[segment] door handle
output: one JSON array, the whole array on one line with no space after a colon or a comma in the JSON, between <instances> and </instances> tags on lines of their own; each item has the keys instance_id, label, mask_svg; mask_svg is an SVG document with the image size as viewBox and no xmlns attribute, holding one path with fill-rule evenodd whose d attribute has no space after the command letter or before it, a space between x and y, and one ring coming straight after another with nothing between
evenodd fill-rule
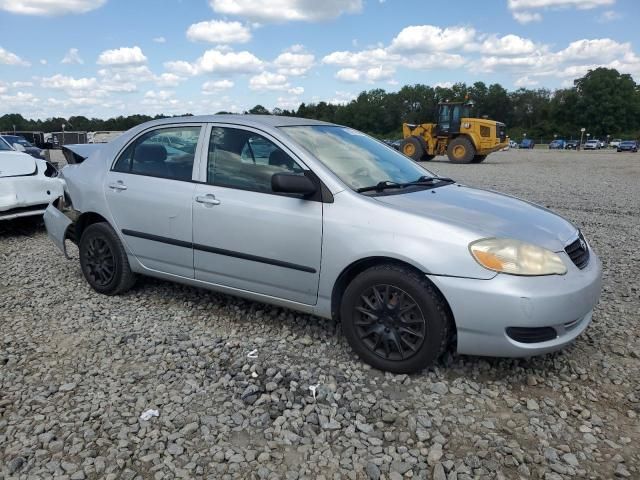
<instances>
[{"instance_id":1,"label":"door handle","mask_svg":"<svg viewBox=\"0 0 640 480\"><path fill-rule=\"evenodd\" d=\"M208 194L206 195L200 196L196 196L196 202L211 206L218 205L221 203L213 194Z\"/></svg>"},{"instance_id":2,"label":"door handle","mask_svg":"<svg viewBox=\"0 0 640 480\"><path fill-rule=\"evenodd\" d=\"M113 189L111 190L122 191L127 190L127 186L122 183L124 182L120 181L117 181L119 182L109 184L109 188Z\"/></svg>"}]
</instances>

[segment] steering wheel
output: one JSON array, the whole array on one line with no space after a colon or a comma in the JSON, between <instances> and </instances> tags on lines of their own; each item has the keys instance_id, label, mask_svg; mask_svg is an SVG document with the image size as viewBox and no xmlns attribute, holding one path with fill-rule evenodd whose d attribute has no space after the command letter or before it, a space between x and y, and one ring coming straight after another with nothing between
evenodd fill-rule
<instances>
[{"instance_id":1,"label":"steering wheel","mask_svg":"<svg viewBox=\"0 0 640 480\"><path fill-rule=\"evenodd\" d=\"M369 172L367 168L365 167L361 167L357 169L351 174L354 176L369 176Z\"/></svg>"}]
</instances>

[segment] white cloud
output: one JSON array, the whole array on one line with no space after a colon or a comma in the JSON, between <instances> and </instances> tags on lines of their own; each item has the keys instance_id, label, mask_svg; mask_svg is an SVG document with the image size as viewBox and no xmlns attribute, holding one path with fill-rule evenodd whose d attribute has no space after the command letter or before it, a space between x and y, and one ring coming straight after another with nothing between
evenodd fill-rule
<instances>
[{"instance_id":1,"label":"white cloud","mask_svg":"<svg viewBox=\"0 0 640 480\"><path fill-rule=\"evenodd\" d=\"M15 81L10 84L10 86L13 88L18 88L31 87L34 85L33 82L27 81Z\"/></svg>"},{"instance_id":2,"label":"white cloud","mask_svg":"<svg viewBox=\"0 0 640 480\"><path fill-rule=\"evenodd\" d=\"M442 28L431 25L418 25L405 27L392 41L389 50L393 52L423 52L446 51L460 48L473 41L476 33L474 29L469 27L452 27Z\"/></svg>"},{"instance_id":3,"label":"white cloud","mask_svg":"<svg viewBox=\"0 0 640 480\"><path fill-rule=\"evenodd\" d=\"M229 89L234 86L234 82L229 80L225 79L224 80L212 81L208 81L202 84L202 94L209 95L221 92L221 91Z\"/></svg>"},{"instance_id":4,"label":"white cloud","mask_svg":"<svg viewBox=\"0 0 640 480\"><path fill-rule=\"evenodd\" d=\"M61 62L63 64L83 64L84 62L82 58L81 58L79 54L79 50L76 48L70 48L66 54L65 55Z\"/></svg>"},{"instance_id":5,"label":"white cloud","mask_svg":"<svg viewBox=\"0 0 640 480\"><path fill-rule=\"evenodd\" d=\"M222 52L216 49L212 49L205 52L202 56L192 63L183 60L167 62L164 65L166 69L173 73L180 75L192 76L204 73L223 74L233 74L254 73L260 71L263 67L263 62L251 53L247 51L235 52Z\"/></svg>"},{"instance_id":6,"label":"white cloud","mask_svg":"<svg viewBox=\"0 0 640 480\"><path fill-rule=\"evenodd\" d=\"M71 96L78 95L85 95L88 91L97 89L98 85L97 79L94 77L88 77L76 78L59 74L48 77L40 78L40 86L44 88L63 90Z\"/></svg>"},{"instance_id":7,"label":"white cloud","mask_svg":"<svg viewBox=\"0 0 640 480\"><path fill-rule=\"evenodd\" d=\"M513 34L509 34L501 37L495 35L491 35L483 39L480 43L467 46L466 50L473 51L478 51L485 54L492 55L517 55L528 54L547 47L536 45L533 41Z\"/></svg>"},{"instance_id":8,"label":"white cloud","mask_svg":"<svg viewBox=\"0 0 640 480\"><path fill-rule=\"evenodd\" d=\"M392 60L392 56L385 48L376 48L360 51L361 52L339 51L333 52L324 57L322 62L326 64L353 68L357 68L367 66L374 66L390 62Z\"/></svg>"},{"instance_id":9,"label":"white cloud","mask_svg":"<svg viewBox=\"0 0 640 480\"><path fill-rule=\"evenodd\" d=\"M280 23L288 21L320 21L335 18L345 13L357 13L361 11L363 6L363 0L326 0L322 1L302 0L210 0L210 6L215 12L220 14L240 16L256 22L275 23Z\"/></svg>"},{"instance_id":10,"label":"white cloud","mask_svg":"<svg viewBox=\"0 0 640 480\"><path fill-rule=\"evenodd\" d=\"M534 10L564 9L569 8L573 8L581 10L586 10L615 4L615 0L508 0L508 6L515 20L524 24L542 20L542 15Z\"/></svg>"},{"instance_id":11,"label":"white cloud","mask_svg":"<svg viewBox=\"0 0 640 480\"><path fill-rule=\"evenodd\" d=\"M336 91L334 97L329 100L328 103L336 105L344 105L355 99L357 97L354 93L343 91Z\"/></svg>"},{"instance_id":12,"label":"white cloud","mask_svg":"<svg viewBox=\"0 0 640 480\"><path fill-rule=\"evenodd\" d=\"M0 0L0 10L5 10L12 13L29 15L46 16L53 16L69 14L82 14L97 9L106 3L106 0Z\"/></svg>"},{"instance_id":13,"label":"white cloud","mask_svg":"<svg viewBox=\"0 0 640 480\"><path fill-rule=\"evenodd\" d=\"M138 45L133 47L125 47L103 51L98 58L97 63L101 65L123 66L128 65L137 65L146 63L147 59Z\"/></svg>"},{"instance_id":14,"label":"white cloud","mask_svg":"<svg viewBox=\"0 0 640 480\"><path fill-rule=\"evenodd\" d=\"M28 66L31 64L24 60L17 55L1 47L0 48L0 64L3 64L19 66Z\"/></svg>"},{"instance_id":15,"label":"white cloud","mask_svg":"<svg viewBox=\"0 0 640 480\"><path fill-rule=\"evenodd\" d=\"M384 80L390 79L395 73L395 68L381 65L377 67L371 67L367 69L362 69L346 68L338 71L335 76L337 79L348 83L352 83L364 81L368 83L373 83Z\"/></svg>"},{"instance_id":16,"label":"white cloud","mask_svg":"<svg viewBox=\"0 0 640 480\"><path fill-rule=\"evenodd\" d=\"M290 86L286 76L281 74L268 72L264 72L250 78L249 84L249 88L253 90L287 90Z\"/></svg>"},{"instance_id":17,"label":"white cloud","mask_svg":"<svg viewBox=\"0 0 640 480\"><path fill-rule=\"evenodd\" d=\"M166 43L166 38L163 36L160 36L153 38L153 42L162 44L165 43Z\"/></svg>"},{"instance_id":18,"label":"white cloud","mask_svg":"<svg viewBox=\"0 0 640 480\"><path fill-rule=\"evenodd\" d=\"M157 77L155 81L158 86L163 87L174 87L178 85L186 79L180 76L173 73L163 73Z\"/></svg>"},{"instance_id":19,"label":"white cloud","mask_svg":"<svg viewBox=\"0 0 640 480\"><path fill-rule=\"evenodd\" d=\"M581 9L590 9L602 6L611 5L615 3L615 0L508 0L508 5L511 10L524 10L546 8L562 8L573 7Z\"/></svg>"},{"instance_id":20,"label":"white cloud","mask_svg":"<svg viewBox=\"0 0 640 480\"><path fill-rule=\"evenodd\" d=\"M513 12L513 16L516 21L522 24L526 24L534 22L538 22L542 20L542 14L535 12L528 12Z\"/></svg>"},{"instance_id":21,"label":"white cloud","mask_svg":"<svg viewBox=\"0 0 640 480\"><path fill-rule=\"evenodd\" d=\"M452 88L454 84L454 82L448 81L444 82L438 82L434 84L434 87L438 88L449 89L447 88Z\"/></svg>"},{"instance_id":22,"label":"white cloud","mask_svg":"<svg viewBox=\"0 0 640 480\"><path fill-rule=\"evenodd\" d=\"M300 46L294 46L295 50L286 51L282 53L275 59L274 63L277 68L279 73L284 75L299 76L306 74L313 66L315 61L314 55L309 53L304 53L304 50L300 49Z\"/></svg>"},{"instance_id":23,"label":"white cloud","mask_svg":"<svg viewBox=\"0 0 640 480\"><path fill-rule=\"evenodd\" d=\"M189 27L186 33L187 38L192 41L201 41L218 44L239 43L246 43L251 40L251 33L249 29L237 21L228 22L220 20L212 20L210 21L205 21L193 24Z\"/></svg>"},{"instance_id":24,"label":"white cloud","mask_svg":"<svg viewBox=\"0 0 640 480\"><path fill-rule=\"evenodd\" d=\"M518 78L514 83L515 86L519 88L526 88L535 86L539 85L539 81L532 79L528 76L525 76Z\"/></svg>"}]
</instances>

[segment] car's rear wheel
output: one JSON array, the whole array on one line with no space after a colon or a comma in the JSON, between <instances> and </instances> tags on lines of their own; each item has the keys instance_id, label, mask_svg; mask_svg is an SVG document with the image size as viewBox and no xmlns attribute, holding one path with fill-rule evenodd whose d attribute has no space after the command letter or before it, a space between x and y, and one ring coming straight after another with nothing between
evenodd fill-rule
<instances>
[{"instance_id":1,"label":"car's rear wheel","mask_svg":"<svg viewBox=\"0 0 640 480\"><path fill-rule=\"evenodd\" d=\"M351 346L361 359L375 368L396 373L410 373L419 371L431 365L447 348L450 338L451 318L444 299L428 280L410 269L390 264L373 267L361 273L348 285L343 297L340 312L344 333Z\"/></svg>"},{"instance_id":2,"label":"car's rear wheel","mask_svg":"<svg viewBox=\"0 0 640 480\"><path fill-rule=\"evenodd\" d=\"M88 226L83 232L79 244L79 254L81 267L84 277L94 290L105 295L116 295L124 292L132 287L135 282L135 274L131 271L126 253L122 244L113 230L105 221Z\"/></svg>"}]
</instances>

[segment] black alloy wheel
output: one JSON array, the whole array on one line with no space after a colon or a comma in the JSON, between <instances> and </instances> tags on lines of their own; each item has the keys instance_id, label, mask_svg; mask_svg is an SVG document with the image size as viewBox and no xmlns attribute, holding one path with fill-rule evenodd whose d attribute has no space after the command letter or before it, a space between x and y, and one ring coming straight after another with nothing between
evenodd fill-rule
<instances>
[{"instance_id":1,"label":"black alloy wheel","mask_svg":"<svg viewBox=\"0 0 640 480\"><path fill-rule=\"evenodd\" d=\"M359 337L367 348L376 355L388 360L402 360L410 358L418 351L424 342L426 333L426 322L423 314L417 302L405 291L397 287L389 285L374 285L361 294L360 299L354 310L354 323Z\"/></svg>"},{"instance_id":2,"label":"black alloy wheel","mask_svg":"<svg viewBox=\"0 0 640 480\"><path fill-rule=\"evenodd\" d=\"M90 225L83 230L78 246L81 269L86 280L95 291L107 295L114 295L125 292L134 285L136 278L130 267L125 249L117 235L107 222L98 222Z\"/></svg>"},{"instance_id":3,"label":"black alloy wheel","mask_svg":"<svg viewBox=\"0 0 640 480\"><path fill-rule=\"evenodd\" d=\"M415 269L396 264L380 264L371 267L357 275L347 286L340 301L340 317L344 334L352 348L362 360L375 368L396 373L411 373L420 371L431 365L449 347L455 326L450 310L443 296L425 276Z\"/></svg>"},{"instance_id":4,"label":"black alloy wheel","mask_svg":"<svg viewBox=\"0 0 640 480\"><path fill-rule=\"evenodd\" d=\"M115 273L115 257L106 241L102 238L98 237L94 237L89 240L87 246L86 258L85 262L87 270L87 274L95 285L100 287L104 287L110 284L113 280Z\"/></svg>"}]
</instances>

